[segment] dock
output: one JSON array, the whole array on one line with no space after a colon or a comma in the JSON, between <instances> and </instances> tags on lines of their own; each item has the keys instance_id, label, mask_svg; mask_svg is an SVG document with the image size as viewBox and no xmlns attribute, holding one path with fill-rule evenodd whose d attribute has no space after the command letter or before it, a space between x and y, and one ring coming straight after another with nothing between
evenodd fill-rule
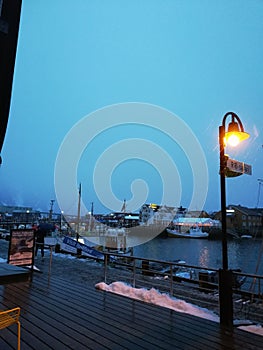
<instances>
[{"instance_id":1,"label":"dock","mask_svg":"<svg viewBox=\"0 0 263 350\"><path fill-rule=\"evenodd\" d=\"M73 283L65 276L49 275L45 273L34 273L32 281L9 283L0 286L0 295L1 309L6 309L18 306L21 308L21 350L37 349L46 350L63 350L67 349L82 350L102 350L106 349L113 350L139 350L144 349L153 350L172 349L185 350L189 349L212 350L227 349L252 350L263 349L263 337L236 328L232 331L222 329L218 323L144 302L135 300L108 292L98 290L90 283ZM10 350L16 348L16 325L0 331L0 349Z\"/></svg>"}]
</instances>

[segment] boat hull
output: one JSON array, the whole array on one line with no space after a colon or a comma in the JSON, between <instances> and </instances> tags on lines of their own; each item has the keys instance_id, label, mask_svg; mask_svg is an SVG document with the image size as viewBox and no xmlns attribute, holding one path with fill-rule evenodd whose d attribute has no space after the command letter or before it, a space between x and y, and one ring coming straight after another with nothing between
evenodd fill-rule
<instances>
[{"instance_id":1,"label":"boat hull","mask_svg":"<svg viewBox=\"0 0 263 350\"><path fill-rule=\"evenodd\" d=\"M168 229L166 229L168 237L177 238L190 238L207 239L209 236L210 235L206 232L199 231L197 232L180 232L176 230Z\"/></svg>"}]
</instances>

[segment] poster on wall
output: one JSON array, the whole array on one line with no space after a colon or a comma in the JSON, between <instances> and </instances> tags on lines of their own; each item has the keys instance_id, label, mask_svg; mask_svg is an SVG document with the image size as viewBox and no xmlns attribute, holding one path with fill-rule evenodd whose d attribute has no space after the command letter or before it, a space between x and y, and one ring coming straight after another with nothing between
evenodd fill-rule
<instances>
[{"instance_id":1,"label":"poster on wall","mask_svg":"<svg viewBox=\"0 0 263 350\"><path fill-rule=\"evenodd\" d=\"M35 237L34 230L28 229L18 229L16 230L11 230L10 240L9 244L8 263L13 265L26 266L33 266L34 262L34 253Z\"/></svg>"}]
</instances>

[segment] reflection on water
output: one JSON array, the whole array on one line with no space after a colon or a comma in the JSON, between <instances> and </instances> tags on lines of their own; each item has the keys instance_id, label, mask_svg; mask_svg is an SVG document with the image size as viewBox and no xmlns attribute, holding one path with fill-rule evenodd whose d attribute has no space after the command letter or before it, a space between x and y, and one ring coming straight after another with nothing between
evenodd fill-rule
<instances>
[{"instance_id":1,"label":"reflection on water","mask_svg":"<svg viewBox=\"0 0 263 350\"><path fill-rule=\"evenodd\" d=\"M134 248L134 256L143 257L151 259L168 260L170 261L180 259L185 260L187 264L210 268L222 268L222 246L221 241L215 241L203 239L166 238L165 239L157 238ZM250 239L248 240L230 240L228 243L228 252L229 268L234 269L240 268L243 272L250 273L256 273L257 265L258 267L257 274L263 275L263 256L259 257L262 251L263 240L258 240Z\"/></svg>"},{"instance_id":2,"label":"reflection on water","mask_svg":"<svg viewBox=\"0 0 263 350\"><path fill-rule=\"evenodd\" d=\"M207 247L208 246L205 246L201 249L199 259L199 263L198 265L202 267L207 267L209 262L209 251Z\"/></svg>"}]
</instances>

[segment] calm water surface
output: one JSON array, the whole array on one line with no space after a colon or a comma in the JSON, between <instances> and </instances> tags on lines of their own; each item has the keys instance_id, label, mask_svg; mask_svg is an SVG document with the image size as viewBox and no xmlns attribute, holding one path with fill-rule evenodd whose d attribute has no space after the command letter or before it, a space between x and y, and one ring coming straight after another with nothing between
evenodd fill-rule
<instances>
[{"instance_id":1,"label":"calm water surface","mask_svg":"<svg viewBox=\"0 0 263 350\"><path fill-rule=\"evenodd\" d=\"M168 260L172 260L183 259L187 264L210 268L222 268L222 245L220 240L216 241L203 239L168 238L156 238L146 243L138 246L134 247L134 256L143 257L151 259ZM255 274L259 265L257 274L263 275L263 240L244 239L242 240L230 240L228 243L228 252L229 268L233 269L240 268L243 272Z\"/></svg>"}]
</instances>

